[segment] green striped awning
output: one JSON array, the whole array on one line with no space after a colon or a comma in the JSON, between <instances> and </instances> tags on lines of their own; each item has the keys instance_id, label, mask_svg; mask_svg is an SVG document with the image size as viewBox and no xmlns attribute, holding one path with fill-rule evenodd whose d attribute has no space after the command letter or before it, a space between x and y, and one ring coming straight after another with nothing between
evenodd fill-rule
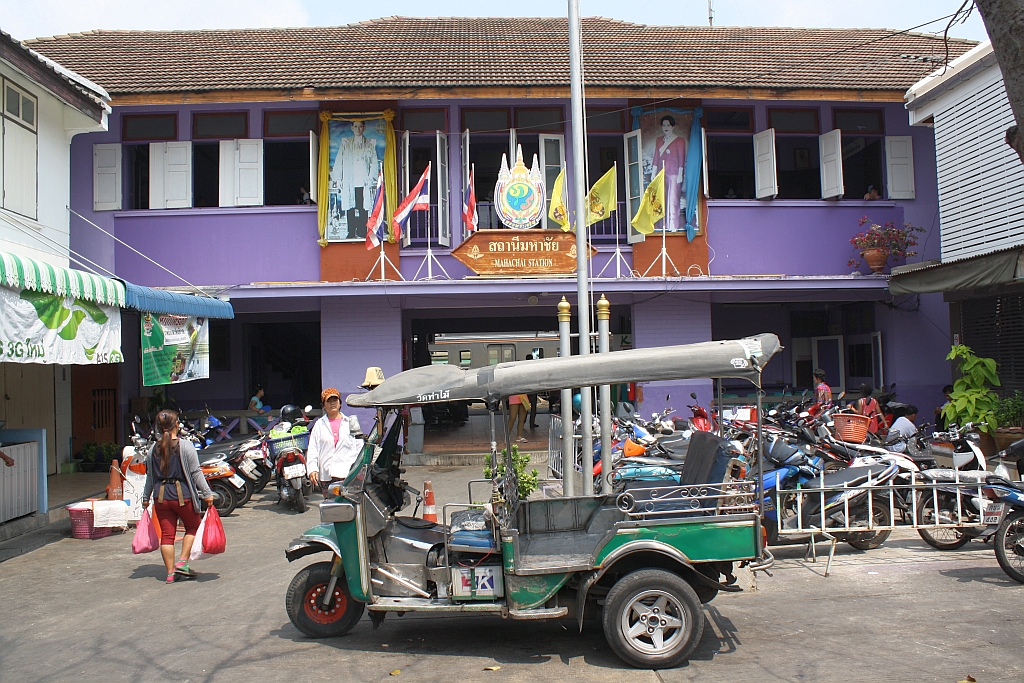
<instances>
[{"instance_id":1,"label":"green striped awning","mask_svg":"<svg viewBox=\"0 0 1024 683\"><path fill-rule=\"evenodd\" d=\"M125 307L125 285L118 281L77 270L64 268L5 252L0 252L0 286L18 289L25 289L64 296L69 296L108 305Z\"/></svg>"}]
</instances>

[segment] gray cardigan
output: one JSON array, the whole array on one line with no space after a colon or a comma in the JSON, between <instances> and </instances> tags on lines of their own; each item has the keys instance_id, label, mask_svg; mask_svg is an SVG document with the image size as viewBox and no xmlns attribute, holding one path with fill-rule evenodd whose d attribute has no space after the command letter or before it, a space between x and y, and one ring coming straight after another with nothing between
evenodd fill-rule
<instances>
[{"instance_id":1,"label":"gray cardigan","mask_svg":"<svg viewBox=\"0 0 1024 683\"><path fill-rule=\"evenodd\" d=\"M202 512L200 499L212 497L212 493L201 470L196 449L192 443L184 439L179 439L178 453L181 460L182 469L186 476L194 509L198 513ZM156 483L154 478L155 466L155 444L150 447L146 460L147 473L143 496L143 501L149 501Z\"/></svg>"}]
</instances>

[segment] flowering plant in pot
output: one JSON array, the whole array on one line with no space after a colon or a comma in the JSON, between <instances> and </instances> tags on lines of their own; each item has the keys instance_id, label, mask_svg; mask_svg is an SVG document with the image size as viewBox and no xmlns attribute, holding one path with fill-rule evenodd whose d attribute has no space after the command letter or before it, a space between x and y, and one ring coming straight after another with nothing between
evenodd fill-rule
<instances>
[{"instance_id":1,"label":"flowering plant in pot","mask_svg":"<svg viewBox=\"0 0 1024 683\"><path fill-rule=\"evenodd\" d=\"M917 233L923 233L925 229L906 222L901 228L891 221L882 224L872 223L866 215L857 222L861 227L868 225L867 229L858 233L850 240L851 244L859 250L861 256L874 273L881 272L890 258L901 260L917 254L911 249L918 244ZM860 259L852 259L847 263L851 267L857 267L860 263Z\"/></svg>"}]
</instances>

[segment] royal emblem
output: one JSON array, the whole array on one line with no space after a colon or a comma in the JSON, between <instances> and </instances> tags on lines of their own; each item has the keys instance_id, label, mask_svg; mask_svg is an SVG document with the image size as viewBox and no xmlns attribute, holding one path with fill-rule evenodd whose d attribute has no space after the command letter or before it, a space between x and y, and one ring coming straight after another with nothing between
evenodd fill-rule
<instances>
[{"instance_id":1,"label":"royal emblem","mask_svg":"<svg viewBox=\"0 0 1024 683\"><path fill-rule=\"evenodd\" d=\"M509 170L506 154L502 158L502 165L495 188L495 209L500 219L506 226L516 229L525 229L537 226L540 222L545 205L545 192L542 172L536 155L534 155L531 169L527 169L523 161L521 146L517 146L515 165Z\"/></svg>"}]
</instances>

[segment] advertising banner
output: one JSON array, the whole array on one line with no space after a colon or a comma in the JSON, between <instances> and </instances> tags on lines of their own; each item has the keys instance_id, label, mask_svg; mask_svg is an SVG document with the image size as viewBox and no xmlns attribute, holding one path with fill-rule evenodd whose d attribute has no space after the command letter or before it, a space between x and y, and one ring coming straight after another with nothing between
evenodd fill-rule
<instances>
[{"instance_id":1,"label":"advertising banner","mask_svg":"<svg viewBox=\"0 0 1024 683\"><path fill-rule=\"evenodd\" d=\"M0 362L85 365L122 362L120 308L72 297L0 286Z\"/></svg>"},{"instance_id":2,"label":"advertising banner","mask_svg":"<svg viewBox=\"0 0 1024 683\"><path fill-rule=\"evenodd\" d=\"M144 387L180 383L209 377L209 324L207 318L175 315L160 315L146 312L141 315L141 340L143 381Z\"/></svg>"}]
</instances>

